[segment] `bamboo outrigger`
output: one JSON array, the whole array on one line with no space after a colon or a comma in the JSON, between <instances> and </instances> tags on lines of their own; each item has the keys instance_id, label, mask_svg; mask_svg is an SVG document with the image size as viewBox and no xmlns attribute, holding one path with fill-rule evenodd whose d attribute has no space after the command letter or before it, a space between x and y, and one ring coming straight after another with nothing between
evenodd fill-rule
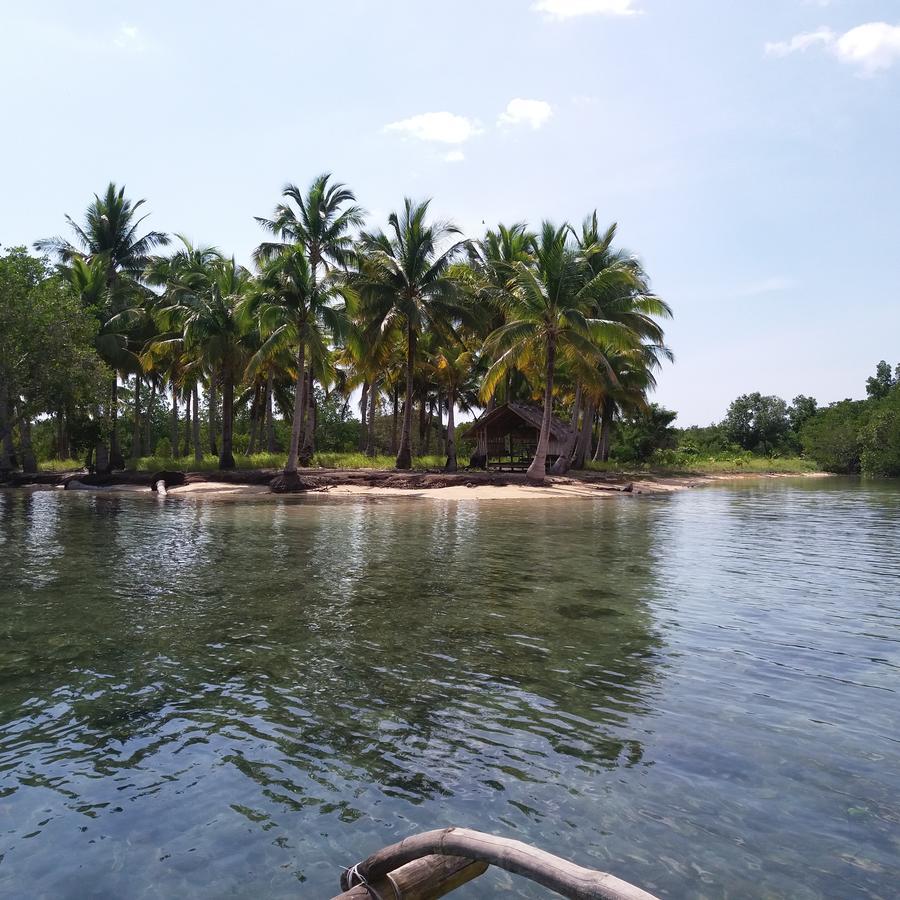
<instances>
[{"instance_id":1,"label":"bamboo outrigger","mask_svg":"<svg viewBox=\"0 0 900 900\"><path fill-rule=\"evenodd\" d=\"M521 842L468 829L450 827L409 837L376 853L344 872L341 878L342 892L333 900L430 900L444 895L479 876L491 865L527 878L562 896L576 900L657 900L652 895L610 874L582 867Z\"/></svg>"}]
</instances>

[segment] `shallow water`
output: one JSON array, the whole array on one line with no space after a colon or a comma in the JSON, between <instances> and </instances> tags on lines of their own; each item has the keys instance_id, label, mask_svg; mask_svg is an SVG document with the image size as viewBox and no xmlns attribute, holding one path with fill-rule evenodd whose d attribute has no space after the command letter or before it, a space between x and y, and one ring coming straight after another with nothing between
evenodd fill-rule
<instances>
[{"instance_id":1,"label":"shallow water","mask_svg":"<svg viewBox=\"0 0 900 900\"><path fill-rule=\"evenodd\" d=\"M453 823L518 837L586 865L604 868L665 897L896 897L900 869L900 488L836 480L763 482L702 489L660 499L614 497L576 502L291 500L247 503L0 491L0 896L83 898L331 897L341 868L410 833ZM544 896L519 880L494 871L453 896Z\"/></svg>"}]
</instances>

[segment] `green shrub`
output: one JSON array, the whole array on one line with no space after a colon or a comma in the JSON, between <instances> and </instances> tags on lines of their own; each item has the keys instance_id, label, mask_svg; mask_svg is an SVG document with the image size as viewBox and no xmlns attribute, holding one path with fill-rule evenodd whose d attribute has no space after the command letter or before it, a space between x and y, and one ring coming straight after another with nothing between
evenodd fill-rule
<instances>
[{"instance_id":1,"label":"green shrub","mask_svg":"<svg viewBox=\"0 0 900 900\"><path fill-rule=\"evenodd\" d=\"M877 409L860 430L859 438L861 450L860 459L862 471L867 475L886 476L900 475L900 407L900 403Z\"/></svg>"},{"instance_id":2,"label":"green shrub","mask_svg":"<svg viewBox=\"0 0 900 900\"><path fill-rule=\"evenodd\" d=\"M823 470L842 474L853 474L861 471L861 453L860 432L869 415L868 402L844 400L821 410L801 428L801 441L805 454L815 460Z\"/></svg>"}]
</instances>

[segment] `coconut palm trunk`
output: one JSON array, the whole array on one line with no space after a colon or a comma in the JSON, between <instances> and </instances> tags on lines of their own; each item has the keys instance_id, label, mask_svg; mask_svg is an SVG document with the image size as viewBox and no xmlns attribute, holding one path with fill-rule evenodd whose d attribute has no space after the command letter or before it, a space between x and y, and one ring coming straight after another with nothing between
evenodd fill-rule
<instances>
[{"instance_id":1,"label":"coconut palm trunk","mask_svg":"<svg viewBox=\"0 0 900 900\"><path fill-rule=\"evenodd\" d=\"M285 467L285 473L296 474L298 466L298 460L299 446L301 435L305 387L305 345L301 342L297 354L297 373L291 435L287 461Z\"/></svg>"},{"instance_id":2,"label":"coconut palm trunk","mask_svg":"<svg viewBox=\"0 0 900 900\"><path fill-rule=\"evenodd\" d=\"M256 452L257 439L260 432L261 416L261 389L259 385L254 389L254 393L250 407L250 427L248 443L246 452L248 456Z\"/></svg>"},{"instance_id":3,"label":"coconut palm trunk","mask_svg":"<svg viewBox=\"0 0 900 900\"><path fill-rule=\"evenodd\" d=\"M427 425L426 414L427 406L426 402L425 389L423 389L423 393L421 397L418 412L418 442L416 446L418 451L418 455L424 455L427 449L426 440L425 442Z\"/></svg>"},{"instance_id":4,"label":"coconut palm trunk","mask_svg":"<svg viewBox=\"0 0 900 900\"><path fill-rule=\"evenodd\" d=\"M424 442L422 445L422 455L430 455L430 450L431 440L433 429L433 400L429 399L427 406L427 413L424 419L425 426L424 437ZM425 402L423 398L423 407L425 406Z\"/></svg>"},{"instance_id":5,"label":"coconut palm trunk","mask_svg":"<svg viewBox=\"0 0 900 900\"><path fill-rule=\"evenodd\" d=\"M600 432L597 448L594 457L594 461L600 460L604 462L608 461L610 453L610 437L613 412L613 404L608 398L604 401L601 413Z\"/></svg>"},{"instance_id":6,"label":"coconut palm trunk","mask_svg":"<svg viewBox=\"0 0 900 900\"><path fill-rule=\"evenodd\" d=\"M438 387L436 394L437 427L436 436L436 451L437 455L442 455L446 452L446 448L443 425L443 398L442 393Z\"/></svg>"},{"instance_id":7,"label":"coconut palm trunk","mask_svg":"<svg viewBox=\"0 0 900 900\"><path fill-rule=\"evenodd\" d=\"M581 426L572 463L572 467L576 469L583 469L590 453L595 412L593 399L585 398Z\"/></svg>"},{"instance_id":8,"label":"coconut palm trunk","mask_svg":"<svg viewBox=\"0 0 900 900\"><path fill-rule=\"evenodd\" d=\"M458 471L455 431L455 414L454 410L455 402L455 390L451 387L448 391L447 401L448 411L448 417L446 435L446 447L447 459L445 467L445 471L452 472Z\"/></svg>"},{"instance_id":9,"label":"coconut palm trunk","mask_svg":"<svg viewBox=\"0 0 900 900\"><path fill-rule=\"evenodd\" d=\"M367 426L367 432L366 455L373 459L376 454L375 427L375 419L376 413L378 388L377 383L373 381L369 394L369 406Z\"/></svg>"},{"instance_id":10,"label":"coconut palm trunk","mask_svg":"<svg viewBox=\"0 0 900 900\"><path fill-rule=\"evenodd\" d=\"M547 338L546 359L546 379L544 397L544 404L541 427L535 456L526 473L527 479L535 481L543 481L546 476L546 461L549 449L552 414L553 386L555 366L556 348L556 337L552 334Z\"/></svg>"},{"instance_id":11,"label":"coconut palm trunk","mask_svg":"<svg viewBox=\"0 0 900 900\"><path fill-rule=\"evenodd\" d=\"M38 471L36 456L34 452L32 442L31 421L26 409L19 408L19 420L18 424L20 437L20 445L22 460L22 471L27 474L32 474Z\"/></svg>"},{"instance_id":12,"label":"coconut palm trunk","mask_svg":"<svg viewBox=\"0 0 900 900\"><path fill-rule=\"evenodd\" d=\"M593 456L593 461L607 461L609 457L609 441L612 418L612 402L607 398L602 401L600 412L599 436L596 449Z\"/></svg>"},{"instance_id":13,"label":"coconut palm trunk","mask_svg":"<svg viewBox=\"0 0 900 900\"><path fill-rule=\"evenodd\" d=\"M192 408L192 438L194 457L195 462L200 463L203 457L201 442L199 407L199 391L197 382L195 381L192 388L193 405Z\"/></svg>"},{"instance_id":14,"label":"coconut palm trunk","mask_svg":"<svg viewBox=\"0 0 900 900\"><path fill-rule=\"evenodd\" d=\"M137 460L141 454L141 391L141 378L138 374L135 379L133 416L134 414L130 455L132 460Z\"/></svg>"},{"instance_id":15,"label":"coconut palm trunk","mask_svg":"<svg viewBox=\"0 0 900 900\"><path fill-rule=\"evenodd\" d=\"M152 455L153 443L152 418L155 404L157 384L155 379L152 379L151 384L150 398L148 402L145 420L144 439L140 455Z\"/></svg>"},{"instance_id":16,"label":"coconut palm trunk","mask_svg":"<svg viewBox=\"0 0 900 900\"><path fill-rule=\"evenodd\" d=\"M182 457L187 457L190 451L191 433L191 429L192 393L189 391L186 396L185 406L184 429L180 455Z\"/></svg>"},{"instance_id":17,"label":"coconut palm trunk","mask_svg":"<svg viewBox=\"0 0 900 900\"><path fill-rule=\"evenodd\" d=\"M391 442L391 453L396 455L398 447L397 444L398 440L399 398L398 400L399 388L395 385L393 389L392 398L392 419Z\"/></svg>"},{"instance_id":18,"label":"coconut palm trunk","mask_svg":"<svg viewBox=\"0 0 900 900\"><path fill-rule=\"evenodd\" d=\"M177 385L173 377L171 384L171 390L172 406L170 424L170 443L172 455L176 456L178 452L178 426L179 422L178 395Z\"/></svg>"},{"instance_id":19,"label":"coconut palm trunk","mask_svg":"<svg viewBox=\"0 0 900 900\"><path fill-rule=\"evenodd\" d=\"M208 412L208 427L209 447L210 453L214 456L218 456L217 435L217 390L216 377L213 372L209 377Z\"/></svg>"},{"instance_id":20,"label":"coconut palm trunk","mask_svg":"<svg viewBox=\"0 0 900 900\"><path fill-rule=\"evenodd\" d=\"M411 437L413 397L414 389L414 375L416 352L416 333L410 324L407 328L406 394L406 400L404 408L399 448L395 465L398 470L409 470L412 466Z\"/></svg>"},{"instance_id":21,"label":"coconut palm trunk","mask_svg":"<svg viewBox=\"0 0 900 900\"><path fill-rule=\"evenodd\" d=\"M560 454L551 469L552 474L564 474L569 470L578 437L578 420L582 403L582 386L578 382L573 405L573 409L570 424L569 433Z\"/></svg>"},{"instance_id":22,"label":"coconut palm trunk","mask_svg":"<svg viewBox=\"0 0 900 900\"><path fill-rule=\"evenodd\" d=\"M222 450L219 459L219 466L221 470L235 468L235 460L233 455L234 395L234 375L230 369L226 369L223 373L222 380L222 403L223 407L222 424Z\"/></svg>"},{"instance_id":23,"label":"coconut palm trunk","mask_svg":"<svg viewBox=\"0 0 900 900\"><path fill-rule=\"evenodd\" d=\"M57 459L64 459L68 458L68 454L66 446L66 439L65 416L63 409L59 409L55 416L56 432L56 455ZM0 464L1 469L3 464Z\"/></svg>"},{"instance_id":24,"label":"coconut palm trunk","mask_svg":"<svg viewBox=\"0 0 900 900\"><path fill-rule=\"evenodd\" d=\"M119 447L118 424L118 373L114 371L113 375L111 395L110 414L109 460L110 469L120 469L124 467L124 462Z\"/></svg>"},{"instance_id":25,"label":"coconut palm trunk","mask_svg":"<svg viewBox=\"0 0 900 900\"><path fill-rule=\"evenodd\" d=\"M273 375L270 370L267 377L265 406L266 408L266 421L267 451L270 453L275 453L276 449L274 419L273 410Z\"/></svg>"},{"instance_id":26,"label":"coconut palm trunk","mask_svg":"<svg viewBox=\"0 0 900 900\"><path fill-rule=\"evenodd\" d=\"M307 467L311 465L315 450L315 436L317 417L316 403L314 389L315 384L311 365L306 378L306 383L302 438L299 456L299 461L302 466Z\"/></svg>"},{"instance_id":27,"label":"coconut palm trunk","mask_svg":"<svg viewBox=\"0 0 900 900\"><path fill-rule=\"evenodd\" d=\"M363 453L366 449L367 435L368 401L369 383L367 379L363 381L360 402L360 413L361 425L358 443L358 450Z\"/></svg>"}]
</instances>

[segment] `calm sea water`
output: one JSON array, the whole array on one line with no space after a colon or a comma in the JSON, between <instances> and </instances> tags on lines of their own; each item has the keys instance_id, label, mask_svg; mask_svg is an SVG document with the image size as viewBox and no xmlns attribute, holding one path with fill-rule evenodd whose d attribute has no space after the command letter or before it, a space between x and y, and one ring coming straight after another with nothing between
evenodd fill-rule
<instances>
[{"instance_id":1,"label":"calm sea water","mask_svg":"<svg viewBox=\"0 0 900 900\"><path fill-rule=\"evenodd\" d=\"M558 503L289 500L246 503L0 491L0 896L49 898L328 897L337 892L340 869L411 832L456 824L518 837L578 862L611 871L665 897L896 897L900 883L900 488L834 479L707 488L660 499L615 497ZM493 872L454 896L542 896L540 890Z\"/></svg>"}]
</instances>

